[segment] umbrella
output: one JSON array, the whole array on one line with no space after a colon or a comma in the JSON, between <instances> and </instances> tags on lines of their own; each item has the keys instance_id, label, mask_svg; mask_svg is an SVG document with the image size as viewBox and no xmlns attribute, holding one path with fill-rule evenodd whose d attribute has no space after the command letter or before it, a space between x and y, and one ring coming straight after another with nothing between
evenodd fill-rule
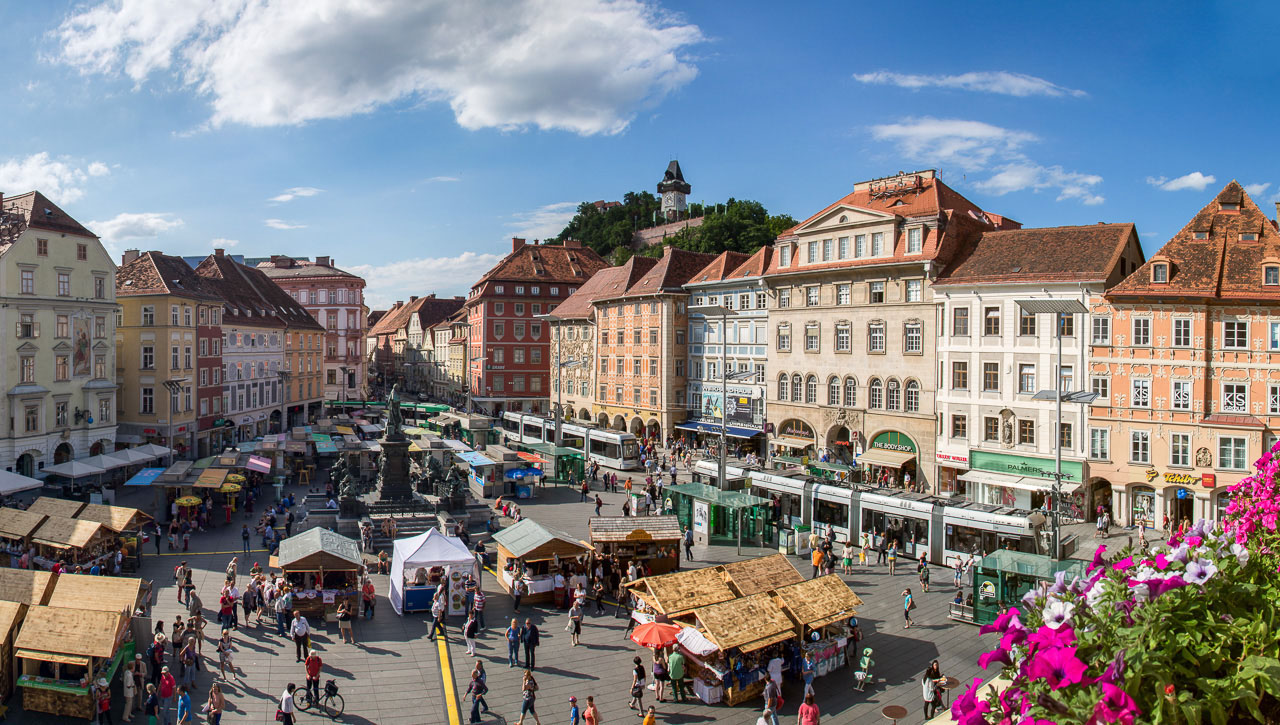
<instances>
[{"instance_id":1,"label":"umbrella","mask_svg":"<svg viewBox=\"0 0 1280 725\"><path fill-rule=\"evenodd\" d=\"M225 494L232 494L240 492L242 489L241 485L236 483L227 482L222 485L219 491ZM228 480L232 477L228 476Z\"/></svg>"},{"instance_id":2,"label":"umbrella","mask_svg":"<svg viewBox=\"0 0 1280 725\"><path fill-rule=\"evenodd\" d=\"M671 646L676 643L678 634L682 628L674 625L655 622L649 622L637 626L632 632L630 639L637 644L647 648L655 648Z\"/></svg>"},{"instance_id":3,"label":"umbrella","mask_svg":"<svg viewBox=\"0 0 1280 725\"><path fill-rule=\"evenodd\" d=\"M242 484L246 482L246 480L244 476L240 474L229 474L225 479L225 483L231 485L237 485L236 491L240 490L238 484ZM225 493L226 486L224 486L224 491Z\"/></svg>"},{"instance_id":4,"label":"umbrella","mask_svg":"<svg viewBox=\"0 0 1280 725\"><path fill-rule=\"evenodd\" d=\"M176 500L177 505L184 507L192 507L200 505L202 501L199 497L193 496L184 496L177 499Z\"/></svg>"},{"instance_id":5,"label":"umbrella","mask_svg":"<svg viewBox=\"0 0 1280 725\"><path fill-rule=\"evenodd\" d=\"M56 475L74 479L91 475L103 473L105 469L101 467L87 464L80 460L74 460L44 468L46 474Z\"/></svg>"}]
</instances>

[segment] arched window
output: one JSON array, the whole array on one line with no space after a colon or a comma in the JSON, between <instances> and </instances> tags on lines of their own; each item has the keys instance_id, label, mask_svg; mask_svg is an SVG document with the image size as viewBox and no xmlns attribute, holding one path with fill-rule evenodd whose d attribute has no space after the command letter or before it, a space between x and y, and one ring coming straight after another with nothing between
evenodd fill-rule
<instances>
[{"instance_id":1,"label":"arched window","mask_svg":"<svg viewBox=\"0 0 1280 725\"><path fill-rule=\"evenodd\" d=\"M879 409L882 407L883 395L883 389L881 381L877 378L872 378L869 383L869 402L868 407L871 409Z\"/></svg>"},{"instance_id":2,"label":"arched window","mask_svg":"<svg viewBox=\"0 0 1280 725\"><path fill-rule=\"evenodd\" d=\"M840 400L841 388L840 381L837 377L833 376L829 379L828 386L828 405L836 406L840 405Z\"/></svg>"},{"instance_id":3,"label":"arched window","mask_svg":"<svg viewBox=\"0 0 1280 725\"><path fill-rule=\"evenodd\" d=\"M844 381L844 406L849 408L856 407L857 402L856 381L853 377L847 377Z\"/></svg>"},{"instance_id":4,"label":"arched window","mask_svg":"<svg viewBox=\"0 0 1280 725\"><path fill-rule=\"evenodd\" d=\"M802 402L802 380L800 374L793 374L791 379L792 399L793 402Z\"/></svg>"},{"instance_id":5,"label":"arched window","mask_svg":"<svg viewBox=\"0 0 1280 725\"><path fill-rule=\"evenodd\" d=\"M886 384L887 393L886 409L893 410L900 410L900 399L901 387L899 381L895 379L890 379Z\"/></svg>"},{"instance_id":6,"label":"arched window","mask_svg":"<svg viewBox=\"0 0 1280 725\"><path fill-rule=\"evenodd\" d=\"M790 388L788 375L784 373L779 376L777 392L777 399L780 401L787 401L790 396L789 388Z\"/></svg>"},{"instance_id":7,"label":"arched window","mask_svg":"<svg viewBox=\"0 0 1280 725\"><path fill-rule=\"evenodd\" d=\"M807 377L805 391L805 403L817 404L817 386L818 384L816 376L811 375Z\"/></svg>"},{"instance_id":8,"label":"arched window","mask_svg":"<svg viewBox=\"0 0 1280 725\"><path fill-rule=\"evenodd\" d=\"M905 412L919 412L920 387L918 381L912 380L906 384L905 393Z\"/></svg>"}]
</instances>

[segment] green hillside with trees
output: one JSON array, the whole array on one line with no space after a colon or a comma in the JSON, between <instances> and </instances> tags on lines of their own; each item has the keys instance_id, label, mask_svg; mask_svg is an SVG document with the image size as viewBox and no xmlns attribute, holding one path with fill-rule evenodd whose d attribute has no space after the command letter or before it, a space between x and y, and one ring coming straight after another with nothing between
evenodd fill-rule
<instances>
[{"instance_id":1,"label":"green hillside with trees","mask_svg":"<svg viewBox=\"0 0 1280 725\"><path fill-rule=\"evenodd\" d=\"M771 215L759 201L730 199L726 202L713 205L689 203L689 217L706 217L700 226L686 229L667 239L668 243L689 251L717 253L727 250L750 253L771 242L783 231L795 225L796 221L789 215ZM566 239L577 239L617 265L632 255L631 242L634 232L660 225L661 199L650 192L627 192L619 206L601 210L589 202L582 203L571 221L551 242L562 242ZM661 244L636 252L651 256L661 256Z\"/></svg>"}]
</instances>

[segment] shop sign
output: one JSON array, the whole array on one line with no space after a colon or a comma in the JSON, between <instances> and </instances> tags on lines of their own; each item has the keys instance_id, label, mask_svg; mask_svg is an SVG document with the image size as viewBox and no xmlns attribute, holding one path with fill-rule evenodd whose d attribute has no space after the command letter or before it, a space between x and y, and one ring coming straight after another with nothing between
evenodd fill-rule
<instances>
[{"instance_id":1,"label":"shop sign","mask_svg":"<svg viewBox=\"0 0 1280 725\"><path fill-rule=\"evenodd\" d=\"M871 448L875 448L892 451L914 453L916 452L916 447L913 441L906 435L902 433L894 431L886 431L876 436L871 443Z\"/></svg>"},{"instance_id":2,"label":"shop sign","mask_svg":"<svg viewBox=\"0 0 1280 725\"><path fill-rule=\"evenodd\" d=\"M968 465L968 457L966 456L957 455L942 453L936 453L936 461L944 463L956 463L964 465Z\"/></svg>"},{"instance_id":3,"label":"shop sign","mask_svg":"<svg viewBox=\"0 0 1280 725\"><path fill-rule=\"evenodd\" d=\"M996 588L994 582L990 581L985 581L980 585L979 592L980 599L994 599L996 595Z\"/></svg>"},{"instance_id":4,"label":"shop sign","mask_svg":"<svg viewBox=\"0 0 1280 725\"><path fill-rule=\"evenodd\" d=\"M1192 485L1198 482L1198 477L1192 474L1182 473L1167 472L1163 474L1164 482L1173 484Z\"/></svg>"},{"instance_id":5,"label":"shop sign","mask_svg":"<svg viewBox=\"0 0 1280 725\"><path fill-rule=\"evenodd\" d=\"M184 424L183 426L179 426L176 431L177 433L181 433L186 432L187 428Z\"/></svg>"},{"instance_id":6,"label":"shop sign","mask_svg":"<svg viewBox=\"0 0 1280 725\"><path fill-rule=\"evenodd\" d=\"M1214 488L1216 484L1216 474L1209 473L1201 474L1201 485L1207 488Z\"/></svg>"},{"instance_id":7,"label":"shop sign","mask_svg":"<svg viewBox=\"0 0 1280 725\"><path fill-rule=\"evenodd\" d=\"M143 432L144 435L153 435L157 433L157 429L144 429Z\"/></svg>"},{"instance_id":8,"label":"shop sign","mask_svg":"<svg viewBox=\"0 0 1280 725\"><path fill-rule=\"evenodd\" d=\"M1055 469L1053 461L1032 457L975 450L970 451L970 468L974 470L983 470L1006 474L1050 479L1054 477ZM1061 467L1064 481L1082 481L1083 466L1081 462L1062 460Z\"/></svg>"},{"instance_id":9,"label":"shop sign","mask_svg":"<svg viewBox=\"0 0 1280 725\"><path fill-rule=\"evenodd\" d=\"M811 427L802 421L795 419L790 419L780 424L777 434L781 436L791 437L811 440L815 440L815 434Z\"/></svg>"}]
</instances>

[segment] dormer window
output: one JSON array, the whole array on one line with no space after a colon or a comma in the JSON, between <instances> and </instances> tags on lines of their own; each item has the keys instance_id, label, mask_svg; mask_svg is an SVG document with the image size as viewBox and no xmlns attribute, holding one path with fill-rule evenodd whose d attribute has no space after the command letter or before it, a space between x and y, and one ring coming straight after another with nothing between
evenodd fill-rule
<instances>
[{"instance_id":1,"label":"dormer window","mask_svg":"<svg viewBox=\"0 0 1280 725\"><path fill-rule=\"evenodd\" d=\"M1273 265L1264 266L1264 285L1271 286L1280 286L1280 266Z\"/></svg>"},{"instance_id":2,"label":"dormer window","mask_svg":"<svg viewBox=\"0 0 1280 725\"><path fill-rule=\"evenodd\" d=\"M1220 210L1226 212L1232 212L1239 211L1239 203L1224 202L1220 202Z\"/></svg>"},{"instance_id":3,"label":"dormer window","mask_svg":"<svg viewBox=\"0 0 1280 725\"><path fill-rule=\"evenodd\" d=\"M1152 282L1156 284L1163 284L1168 283L1168 274L1169 272L1167 263L1158 263L1153 265L1152 270Z\"/></svg>"},{"instance_id":4,"label":"dormer window","mask_svg":"<svg viewBox=\"0 0 1280 725\"><path fill-rule=\"evenodd\" d=\"M1193 233L1193 238L1197 240L1207 240L1210 234L1206 231L1197 231Z\"/></svg>"},{"instance_id":5,"label":"dormer window","mask_svg":"<svg viewBox=\"0 0 1280 725\"><path fill-rule=\"evenodd\" d=\"M790 245L782 245L779 249L779 267L786 268L790 266L791 262L791 253L792 249Z\"/></svg>"},{"instance_id":6,"label":"dormer window","mask_svg":"<svg viewBox=\"0 0 1280 725\"><path fill-rule=\"evenodd\" d=\"M1255 232L1242 232L1239 236L1240 241L1257 241L1259 235Z\"/></svg>"}]
</instances>

